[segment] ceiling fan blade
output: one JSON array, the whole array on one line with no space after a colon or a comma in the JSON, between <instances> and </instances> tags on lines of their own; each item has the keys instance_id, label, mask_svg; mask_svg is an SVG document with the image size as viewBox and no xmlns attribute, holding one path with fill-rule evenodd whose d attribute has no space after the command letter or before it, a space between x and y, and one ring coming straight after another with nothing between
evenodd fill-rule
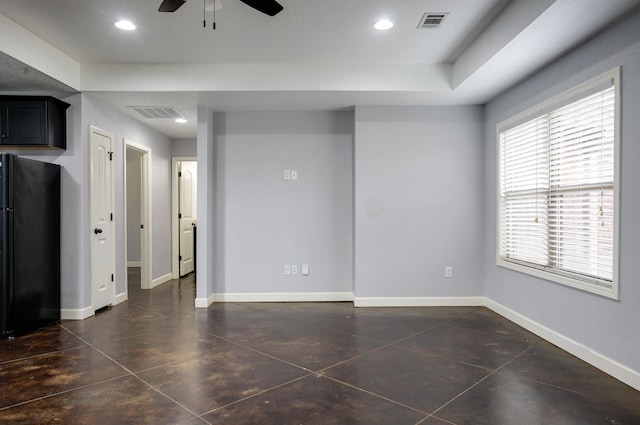
<instances>
[{"instance_id":1,"label":"ceiling fan blade","mask_svg":"<svg viewBox=\"0 0 640 425\"><path fill-rule=\"evenodd\" d=\"M278 3L277 1L273 0L239 0L251 7L257 10L270 16L274 16L283 10L283 6Z\"/></svg>"},{"instance_id":2,"label":"ceiling fan blade","mask_svg":"<svg viewBox=\"0 0 640 425\"><path fill-rule=\"evenodd\" d=\"M158 10L160 12L174 12L183 5L186 1L187 0L163 0Z\"/></svg>"}]
</instances>

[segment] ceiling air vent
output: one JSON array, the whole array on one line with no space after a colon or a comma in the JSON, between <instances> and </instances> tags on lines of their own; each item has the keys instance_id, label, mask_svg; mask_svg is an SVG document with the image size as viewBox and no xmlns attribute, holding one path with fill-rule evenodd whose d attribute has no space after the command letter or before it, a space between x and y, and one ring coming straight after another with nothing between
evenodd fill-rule
<instances>
[{"instance_id":1,"label":"ceiling air vent","mask_svg":"<svg viewBox=\"0 0 640 425\"><path fill-rule=\"evenodd\" d=\"M154 118L174 119L179 118L184 118L184 116L180 113L173 107L146 106L129 106L129 108L137 112L144 117L149 119Z\"/></svg>"},{"instance_id":2,"label":"ceiling air vent","mask_svg":"<svg viewBox=\"0 0 640 425\"><path fill-rule=\"evenodd\" d=\"M430 29L439 28L449 13L447 12L439 12L437 13L425 13L422 18L417 28Z\"/></svg>"}]
</instances>

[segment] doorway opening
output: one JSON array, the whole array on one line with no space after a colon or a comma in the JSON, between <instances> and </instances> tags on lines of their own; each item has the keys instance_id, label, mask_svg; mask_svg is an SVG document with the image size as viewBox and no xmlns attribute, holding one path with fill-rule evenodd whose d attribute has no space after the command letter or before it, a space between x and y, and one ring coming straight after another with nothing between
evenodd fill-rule
<instances>
[{"instance_id":1,"label":"doorway opening","mask_svg":"<svg viewBox=\"0 0 640 425\"><path fill-rule=\"evenodd\" d=\"M141 289L152 289L151 272L151 174L150 160L151 156L151 149L130 140L124 139L124 146L125 170L124 175L125 197L126 245L125 243L127 268L139 268ZM128 288L128 283L124 286Z\"/></svg>"},{"instance_id":2,"label":"doorway opening","mask_svg":"<svg viewBox=\"0 0 640 425\"><path fill-rule=\"evenodd\" d=\"M195 272L196 261L195 240L197 235L197 162L195 157L173 157L173 164L172 200L173 210L172 218L173 250L172 274L174 280Z\"/></svg>"}]
</instances>

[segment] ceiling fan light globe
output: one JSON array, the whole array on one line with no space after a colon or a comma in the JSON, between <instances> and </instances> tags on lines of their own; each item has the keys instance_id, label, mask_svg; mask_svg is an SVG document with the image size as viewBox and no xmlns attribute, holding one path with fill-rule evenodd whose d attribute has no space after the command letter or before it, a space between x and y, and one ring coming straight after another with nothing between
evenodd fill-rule
<instances>
[{"instance_id":1,"label":"ceiling fan light globe","mask_svg":"<svg viewBox=\"0 0 640 425\"><path fill-rule=\"evenodd\" d=\"M118 28L122 30L128 31L132 31L136 29L136 26L131 21L125 20L116 21L114 25Z\"/></svg>"},{"instance_id":2,"label":"ceiling fan light globe","mask_svg":"<svg viewBox=\"0 0 640 425\"><path fill-rule=\"evenodd\" d=\"M382 31L391 29L394 25L390 20L386 19L380 19L374 24L374 28L375 28Z\"/></svg>"}]
</instances>

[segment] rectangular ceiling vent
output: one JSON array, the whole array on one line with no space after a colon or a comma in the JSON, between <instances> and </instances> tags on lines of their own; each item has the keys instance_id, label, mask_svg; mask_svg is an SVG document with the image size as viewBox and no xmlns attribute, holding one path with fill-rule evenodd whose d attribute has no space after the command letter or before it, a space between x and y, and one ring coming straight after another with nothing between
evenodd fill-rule
<instances>
[{"instance_id":1,"label":"rectangular ceiling vent","mask_svg":"<svg viewBox=\"0 0 640 425\"><path fill-rule=\"evenodd\" d=\"M437 13L425 13L422 18L418 27L424 29L432 29L439 28L449 13L447 12L439 12Z\"/></svg>"},{"instance_id":2,"label":"rectangular ceiling vent","mask_svg":"<svg viewBox=\"0 0 640 425\"><path fill-rule=\"evenodd\" d=\"M173 107L146 106L129 106L129 108L137 112L144 117L149 119L156 118L174 119L179 118L184 118L184 116Z\"/></svg>"}]
</instances>

